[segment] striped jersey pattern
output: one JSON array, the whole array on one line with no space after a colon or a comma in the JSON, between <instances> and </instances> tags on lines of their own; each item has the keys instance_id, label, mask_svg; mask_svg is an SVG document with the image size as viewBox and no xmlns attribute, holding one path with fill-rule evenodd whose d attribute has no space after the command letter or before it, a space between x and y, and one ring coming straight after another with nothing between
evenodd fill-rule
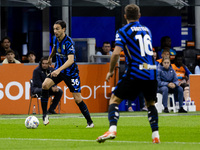
<instances>
[{"instance_id":1,"label":"striped jersey pattern","mask_svg":"<svg viewBox=\"0 0 200 150\"><path fill-rule=\"evenodd\" d=\"M66 35L60 43L59 43L58 39L54 36L53 41L53 46L55 51L56 49L56 58L55 69L57 69L65 63L68 59L68 55L74 55L74 63L69 67L61 71L63 73L68 76L77 76L79 72L78 67L76 63L76 59L75 52L74 43L71 38Z\"/></svg>"},{"instance_id":2,"label":"striped jersey pattern","mask_svg":"<svg viewBox=\"0 0 200 150\"><path fill-rule=\"evenodd\" d=\"M119 46L124 50L127 67L126 72L123 76L127 76L131 79L152 80L156 80L156 70L148 70L146 69L140 70L139 67L140 64L146 63L150 65L155 65L155 62L153 58L152 41L152 36L150 30L146 27L142 25L138 22L130 22L130 23L119 29L116 34L115 43L116 46Z\"/></svg>"}]
</instances>

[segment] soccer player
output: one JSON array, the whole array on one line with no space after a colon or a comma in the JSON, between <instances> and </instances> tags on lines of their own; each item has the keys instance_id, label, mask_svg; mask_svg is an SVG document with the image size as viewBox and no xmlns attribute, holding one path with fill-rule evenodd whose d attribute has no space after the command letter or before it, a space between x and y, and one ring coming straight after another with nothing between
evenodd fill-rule
<instances>
[{"instance_id":1,"label":"soccer player","mask_svg":"<svg viewBox=\"0 0 200 150\"><path fill-rule=\"evenodd\" d=\"M56 21L53 27L54 32L55 36L53 40L53 46L52 51L48 59L48 62L51 62L52 57L56 54L56 60L55 69L45 80L42 85L42 96L41 100L43 113L43 124L46 125L49 123L49 118L47 114L47 105L49 94L49 89L52 85L60 83L62 81L64 81L69 88L72 93L73 96L76 103L87 121L87 128L93 128L94 126L92 119L91 119L89 111L86 105L83 101L81 97L81 93L80 80L78 67L75 61L76 61L75 50L73 44L73 42L71 38L65 34L66 28L66 24L63 20L59 20L57 21Z\"/></svg>"},{"instance_id":2,"label":"soccer player","mask_svg":"<svg viewBox=\"0 0 200 150\"><path fill-rule=\"evenodd\" d=\"M148 118L152 131L152 139L153 143L160 143L158 128L158 115L157 110L155 106L157 87L156 72L156 67L155 62L153 57L152 44L152 39L150 30L144 26L139 23L139 19L141 15L140 12L140 8L134 4L130 4L125 7L125 14L124 16L128 24L117 31L115 40L116 44L114 51L111 56L110 67L108 74L107 72L106 80L109 81L110 77L112 77L114 73L114 69L117 62L119 58L121 50L124 50L126 60L127 64L127 69L121 80L120 79L118 83L114 90L110 100L108 111L108 117L110 125L109 130L104 134L96 139L99 143L103 142L109 139L115 139L117 132L117 124L119 117L119 110L118 105L125 99L130 99L134 100L140 92L143 92L148 110Z\"/></svg>"}]
</instances>

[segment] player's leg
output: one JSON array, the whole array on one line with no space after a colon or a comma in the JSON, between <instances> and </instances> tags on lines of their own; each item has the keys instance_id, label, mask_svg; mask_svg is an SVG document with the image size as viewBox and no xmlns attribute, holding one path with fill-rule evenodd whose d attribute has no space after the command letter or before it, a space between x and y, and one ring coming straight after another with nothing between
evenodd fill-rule
<instances>
[{"instance_id":1,"label":"player's leg","mask_svg":"<svg viewBox=\"0 0 200 150\"><path fill-rule=\"evenodd\" d=\"M145 86L147 85L149 86L144 89L144 93L146 105L148 109L148 119L151 127L152 133L152 139L153 143L160 143L160 139L158 129L159 128L158 125L158 114L157 110L155 106L155 102L157 101L156 95L157 91L157 81L149 81L149 83L147 84L148 81L147 81Z\"/></svg>"},{"instance_id":2,"label":"player's leg","mask_svg":"<svg viewBox=\"0 0 200 150\"><path fill-rule=\"evenodd\" d=\"M116 137L117 131L117 123L119 119L119 110L118 106L121 102L123 100L119 98L113 94L112 93L111 97L108 110L108 115L109 125L110 125L109 129L106 133L101 136L100 135L97 139L96 138L97 142L101 143L105 141L106 140L110 139L114 139Z\"/></svg>"},{"instance_id":3,"label":"player's leg","mask_svg":"<svg viewBox=\"0 0 200 150\"><path fill-rule=\"evenodd\" d=\"M81 97L81 93L72 93L75 101L81 112L87 121L87 127L85 128L93 128L94 126L93 122L90 115L89 111L86 104L84 102Z\"/></svg>"},{"instance_id":4,"label":"player's leg","mask_svg":"<svg viewBox=\"0 0 200 150\"><path fill-rule=\"evenodd\" d=\"M59 87L57 92L53 92L50 88L49 93L49 95L53 95L54 96L52 104L51 104L49 109L48 110L48 114L56 114L56 112L54 111L58 104L61 98L63 93L62 88L61 90Z\"/></svg>"},{"instance_id":5,"label":"player's leg","mask_svg":"<svg viewBox=\"0 0 200 150\"><path fill-rule=\"evenodd\" d=\"M136 98L139 93L139 91L137 87L134 85L138 85L133 81L131 80L126 77L122 77L122 79L118 81L118 83L114 90L110 100L108 111L108 115L109 125L110 123L109 131L107 131L104 135L100 136L96 139L97 141L97 142L101 143L108 139L114 139L116 136L117 128L117 124L119 117L119 110L118 105L123 101L121 100L127 99L131 100Z\"/></svg>"},{"instance_id":6,"label":"player's leg","mask_svg":"<svg viewBox=\"0 0 200 150\"><path fill-rule=\"evenodd\" d=\"M154 100L150 101L146 102L146 103L148 110L148 119L151 127L152 133L152 137L153 143L160 143L160 139L158 129L158 114L157 110L155 106L155 101Z\"/></svg>"},{"instance_id":7,"label":"player's leg","mask_svg":"<svg viewBox=\"0 0 200 150\"><path fill-rule=\"evenodd\" d=\"M41 104L43 112L43 124L46 125L49 123L49 119L47 113L47 107L49 96L49 88L54 85L54 81L52 79L48 78L46 78L43 83L42 86L42 91Z\"/></svg>"}]
</instances>

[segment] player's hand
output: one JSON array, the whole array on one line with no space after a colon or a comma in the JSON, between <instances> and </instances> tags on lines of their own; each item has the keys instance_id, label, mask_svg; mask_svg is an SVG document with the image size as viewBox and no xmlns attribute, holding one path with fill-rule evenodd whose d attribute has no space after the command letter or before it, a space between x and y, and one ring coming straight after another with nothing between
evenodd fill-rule
<instances>
[{"instance_id":1,"label":"player's hand","mask_svg":"<svg viewBox=\"0 0 200 150\"><path fill-rule=\"evenodd\" d=\"M110 77L112 77L114 73L114 70L112 73L110 72L107 73L106 77L106 81L109 82Z\"/></svg>"},{"instance_id":2,"label":"player's hand","mask_svg":"<svg viewBox=\"0 0 200 150\"><path fill-rule=\"evenodd\" d=\"M52 77L57 77L60 73L60 71L58 70L54 70L51 74Z\"/></svg>"}]
</instances>

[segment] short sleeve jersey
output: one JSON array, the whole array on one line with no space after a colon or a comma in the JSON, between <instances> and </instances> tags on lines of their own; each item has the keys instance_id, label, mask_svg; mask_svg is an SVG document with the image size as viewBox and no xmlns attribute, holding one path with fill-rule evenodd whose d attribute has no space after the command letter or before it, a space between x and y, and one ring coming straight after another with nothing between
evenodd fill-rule
<instances>
[{"instance_id":1,"label":"short sleeve jersey","mask_svg":"<svg viewBox=\"0 0 200 150\"><path fill-rule=\"evenodd\" d=\"M74 46L72 39L66 35L60 43L59 43L58 39L54 36L53 41L53 46L55 51L56 49L56 60L55 69L57 69L65 63L68 59L68 55L74 55L74 63L69 67L61 71L63 73L68 76L77 76L79 73L78 67L76 63L75 49Z\"/></svg>"},{"instance_id":2,"label":"short sleeve jersey","mask_svg":"<svg viewBox=\"0 0 200 150\"><path fill-rule=\"evenodd\" d=\"M127 64L127 68L126 72L124 76L128 76L131 79L152 80L156 80L156 74L157 74L156 70L139 69L139 65L145 63L149 64L150 65L155 65L155 62L153 57L152 42L152 36L150 31L147 27L143 26L138 22L130 22L130 23L119 29L116 34L115 42L116 46L119 46L124 50L126 62Z\"/></svg>"}]
</instances>

